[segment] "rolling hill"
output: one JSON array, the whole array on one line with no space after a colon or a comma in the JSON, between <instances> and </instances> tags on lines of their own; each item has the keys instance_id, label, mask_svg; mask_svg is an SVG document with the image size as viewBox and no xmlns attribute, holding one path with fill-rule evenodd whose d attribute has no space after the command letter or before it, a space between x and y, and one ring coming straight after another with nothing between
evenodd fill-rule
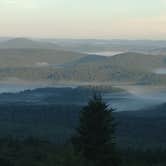
<instances>
[{"instance_id":1,"label":"rolling hill","mask_svg":"<svg viewBox=\"0 0 166 166\"><path fill-rule=\"evenodd\" d=\"M1 133L0 138L9 136L10 135L14 137L17 136L21 138L33 136L37 138L46 138L50 140L57 141L66 141L73 133L73 129L75 129L78 123L79 116L79 112L82 108L87 102L88 97L90 97L92 93L91 89L74 88L76 89L70 88L41 88L34 90L29 90L15 94L11 93L0 94L0 131ZM116 131L117 143L122 147L133 147L137 148L154 147L166 147L165 137L166 135L165 131L166 121L166 103L149 109L134 111L130 111L114 112L113 116L114 115L117 126L116 127Z\"/></svg>"},{"instance_id":2,"label":"rolling hill","mask_svg":"<svg viewBox=\"0 0 166 166\"><path fill-rule=\"evenodd\" d=\"M154 72L155 69L166 68L166 56L162 55L154 55L138 53L130 52L119 54L115 56L107 57L96 55L92 55L60 49L57 45L51 43L45 42L40 42L27 39L23 38L17 38L6 41L0 44L0 80L8 80L10 78L16 78L26 80L36 80L54 82L97 82L101 83L120 82L129 82L141 84L166 84L166 75L161 75Z\"/></svg>"},{"instance_id":3,"label":"rolling hill","mask_svg":"<svg viewBox=\"0 0 166 166\"><path fill-rule=\"evenodd\" d=\"M56 49L59 47L55 44L47 42L43 42L35 41L30 39L24 38L12 38L14 39L10 39L6 41L0 43L0 49Z\"/></svg>"},{"instance_id":4,"label":"rolling hill","mask_svg":"<svg viewBox=\"0 0 166 166\"><path fill-rule=\"evenodd\" d=\"M154 70L160 68L165 68L166 66L166 57L164 56L155 56L137 53L125 53L110 57L105 57L95 56L89 57L89 56L81 58L81 59L76 61L72 67L71 65L69 69L68 67L68 74L66 73L66 69L59 69L58 72L62 72L65 77L62 78L60 76L59 79L64 79L68 77L68 79L72 80L87 81L103 82L103 81L107 82L111 81L128 82L135 82L143 84L147 84L152 83L156 84L164 82L165 84L165 79L166 79L165 75L158 75L154 73ZM56 77L57 76L56 72L52 74L52 78Z\"/></svg>"},{"instance_id":5,"label":"rolling hill","mask_svg":"<svg viewBox=\"0 0 166 166\"><path fill-rule=\"evenodd\" d=\"M48 43L40 42L22 38L15 38L17 39L12 39L5 42L0 43L0 68L13 68L20 67L36 67L54 65L58 65L71 62L87 55L84 54L60 49L56 45Z\"/></svg>"},{"instance_id":6,"label":"rolling hill","mask_svg":"<svg viewBox=\"0 0 166 166\"><path fill-rule=\"evenodd\" d=\"M166 61L166 56L157 56L145 54L138 53L132 52L125 52L127 53L122 53L115 56L107 57L94 55L90 56L91 55L82 58L79 60L77 60L78 64L79 65L83 63L87 65L90 63L92 63L99 66L108 65L118 67L128 68L140 70L150 70L154 68L161 67L165 67L166 64L165 59Z\"/></svg>"}]
</instances>

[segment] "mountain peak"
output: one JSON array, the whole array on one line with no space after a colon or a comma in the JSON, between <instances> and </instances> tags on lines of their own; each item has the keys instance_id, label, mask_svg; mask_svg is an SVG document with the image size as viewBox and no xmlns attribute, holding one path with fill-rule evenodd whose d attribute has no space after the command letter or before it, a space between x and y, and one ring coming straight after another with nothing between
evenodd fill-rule
<instances>
[{"instance_id":1,"label":"mountain peak","mask_svg":"<svg viewBox=\"0 0 166 166\"><path fill-rule=\"evenodd\" d=\"M24 41L34 42L34 41L28 38L20 37L16 37L18 38L13 38L8 40L7 42L12 42L21 41L19 42Z\"/></svg>"},{"instance_id":2,"label":"mountain peak","mask_svg":"<svg viewBox=\"0 0 166 166\"><path fill-rule=\"evenodd\" d=\"M54 49L58 47L55 44L51 43L42 42L33 40L26 38L14 38L9 40L8 40L0 44L0 49L31 49L29 48L36 49Z\"/></svg>"}]
</instances>

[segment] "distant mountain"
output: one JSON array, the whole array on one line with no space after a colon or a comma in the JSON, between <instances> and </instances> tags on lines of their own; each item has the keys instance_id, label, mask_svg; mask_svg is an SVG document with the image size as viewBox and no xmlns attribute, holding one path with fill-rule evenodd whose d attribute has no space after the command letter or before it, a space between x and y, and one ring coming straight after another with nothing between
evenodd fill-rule
<instances>
[{"instance_id":1,"label":"distant mountain","mask_svg":"<svg viewBox=\"0 0 166 166\"><path fill-rule=\"evenodd\" d=\"M55 44L45 42L41 42L28 39L24 38L14 38L16 39L11 39L6 41L0 42L0 68L8 67L12 68L21 67L45 67L51 65L51 66L56 65L62 65L62 64L71 62L79 59L88 55L80 53L61 49Z\"/></svg>"},{"instance_id":2,"label":"distant mountain","mask_svg":"<svg viewBox=\"0 0 166 166\"><path fill-rule=\"evenodd\" d=\"M152 69L156 67L158 67L165 66L166 62L165 63L166 56L156 55L156 56L148 54L139 53L133 52L128 52L124 53L121 53L114 56L106 57L107 56L94 55L90 55L83 57L76 61L75 60L75 64L81 65L88 65L91 63L93 63L93 65L97 65L99 66L106 65L123 67L127 69L128 68L135 68L143 70Z\"/></svg>"},{"instance_id":3,"label":"distant mountain","mask_svg":"<svg viewBox=\"0 0 166 166\"><path fill-rule=\"evenodd\" d=\"M78 68L81 67L87 68L92 67L104 70L112 70L112 72L118 71L125 71L132 72L136 71L145 72L151 72L156 68L166 67L166 56L156 56L145 54L136 53L132 52L127 52L129 53L124 53L109 57L100 56L94 55L84 56L86 57L81 58L75 62L75 65L77 61L77 66Z\"/></svg>"},{"instance_id":4,"label":"distant mountain","mask_svg":"<svg viewBox=\"0 0 166 166\"><path fill-rule=\"evenodd\" d=\"M0 43L4 42L11 39L10 37L0 37Z\"/></svg>"},{"instance_id":5,"label":"distant mountain","mask_svg":"<svg viewBox=\"0 0 166 166\"><path fill-rule=\"evenodd\" d=\"M65 48L69 50L77 51L82 52L93 52L110 51L131 52L135 52L146 53L153 50L153 49L157 49L166 46L166 41L162 40L104 40L86 39L51 39L47 41L53 42L64 47Z\"/></svg>"},{"instance_id":6,"label":"distant mountain","mask_svg":"<svg viewBox=\"0 0 166 166\"><path fill-rule=\"evenodd\" d=\"M70 80L84 81L107 82L111 81L126 82L131 82L145 84L151 84L166 83L166 76L157 74L154 73L154 70L160 68L166 68L166 57L164 56L156 56L137 53L132 52L134 53L125 53L110 57L91 56L87 56L80 59L76 61L75 62L73 66L70 66L67 71L62 69L57 71L62 74L58 74L60 80L61 79L65 80L66 78ZM53 79L57 79L57 73L56 71L51 74L51 78Z\"/></svg>"},{"instance_id":7,"label":"distant mountain","mask_svg":"<svg viewBox=\"0 0 166 166\"><path fill-rule=\"evenodd\" d=\"M96 55L88 55L86 56L81 58L73 62L72 64L78 65L79 64L94 63L98 62L102 63L102 61L104 61L108 59L108 57Z\"/></svg>"},{"instance_id":8,"label":"distant mountain","mask_svg":"<svg viewBox=\"0 0 166 166\"><path fill-rule=\"evenodd\" d=\"M47 49L0 49L0 79L17 78L25 80L35 80L57 82L93 82L102 83L123 82L127 82L141 84L166 84L166 74L159 74L155 73L155 69L166 68L166 56L158 55L159 56L131 52L125 53L110 57L106 57L94 55L90 55L78 53L70 51Z\"/></svg>"},{"instance_id":9,"label":"distant mountain","mask_svg":"<svg viewBox=\"0 0 166 166\"><path fill-rule=\"evenodd\" d=\"M0 68L4 68L9 67L7 68L26 67L35 67L46 66L46 64L53 66L54 65L60 65L74 61L86 56L86 54L83 54L75 52L62 50L50 49L33 49L27 48L25 49L0 49Z\"/></svg>"},{"instance_id":10,"label":"distant mountain","mask_svg":"<svg viewBox=\"0 0 166 166\"><path fill-rule=\"evenodd\" d=\"M46 42L41 42L32 40L25 38L13 38L15 39L11 39L0 43L0 49L29 49L27 48L32 49L32 48L35 49L56 49L59 47L55 44Z\"/></svg>"},{"instance_id":11,"label":"distant mountain","mask_svg":"<svg viewBox=\"0 0 166 166\"><path fill-rule=\"evenodd\" d=\"M159 55L165 55L166 57L166 47L160 47L162 48L153 49L151 52Z\"/></svg>"},{"instance_id":12,"label":"distant mountain","mask_svg":"<svg viewBox=\"0 0 166 166\"><path fill-rule=\"evenodd\" d=\"M157 55L155 56L149 54L145 54L132 52L126 52L128 53L124 53L111 57L110 56L110 61L107 62L110 63L113 65L114 65L125 68L126 69L141 70L145 71L151 70L155 68L161 67L165 67L166 63L165 58L166 60L166 57Z\"/></svg>"}]
</instances>

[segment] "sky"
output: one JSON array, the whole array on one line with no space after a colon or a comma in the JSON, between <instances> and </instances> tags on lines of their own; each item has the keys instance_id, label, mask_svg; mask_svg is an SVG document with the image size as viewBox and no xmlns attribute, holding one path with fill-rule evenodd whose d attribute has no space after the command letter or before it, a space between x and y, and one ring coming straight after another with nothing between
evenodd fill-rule
<instances>
[{"instance_id":1,"label":"sky","mask_svg":"<svg viewBox=\"0 0 166 166\"><path fill-rule=\"evenodd\" d=\"M166 0L0 0L0 36L24 37L55 38L66 38L111 39L149 39L158 40L162 39L166 40Z\"/></svg>"}]
</instances>

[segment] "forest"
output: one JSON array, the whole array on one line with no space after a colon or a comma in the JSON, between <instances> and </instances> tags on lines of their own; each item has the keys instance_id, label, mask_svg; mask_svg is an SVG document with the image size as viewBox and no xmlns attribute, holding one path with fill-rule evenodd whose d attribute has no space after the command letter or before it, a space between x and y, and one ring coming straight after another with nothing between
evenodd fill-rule
<instances>
[{"instance_id":1,"label":"forest","mask_svg":"<svg viewBox=\"0 0 166 166\"><path fill-rule=\"evenodd\" d=\"M76 132L81 122L79 117L81 116L84 107L77 105L60 105L56 104L52 105L31 106L19 103L12 106L8 105L0 105L0 130L1 134L0 139L0 164L4 166L48 166L72 166L77 165L83 166L86 164L83 156L75 150L72 141L72 139ZM116 165L125 166L164 166L166 163L166 147L165 140L166 136L165 132L165 126L164 115L165 105L164 105L152 110L150 117L147 111L125 112L116 112L112 111L112 115L115 123L115 131L112 133L116 141L116 154L116 159L118 162ZM88 116L91 123L92 119L98 128L97 118L95 121L92 115ZM158 116L156 116L156 109L158 109ZM95 163L88 163L94 166L97 164ZM94 112L90 113L94 115ZM115 164L110 164L114 166ZM101 131L105 132L106 130Z\"/></svg>"}]
</instances>

